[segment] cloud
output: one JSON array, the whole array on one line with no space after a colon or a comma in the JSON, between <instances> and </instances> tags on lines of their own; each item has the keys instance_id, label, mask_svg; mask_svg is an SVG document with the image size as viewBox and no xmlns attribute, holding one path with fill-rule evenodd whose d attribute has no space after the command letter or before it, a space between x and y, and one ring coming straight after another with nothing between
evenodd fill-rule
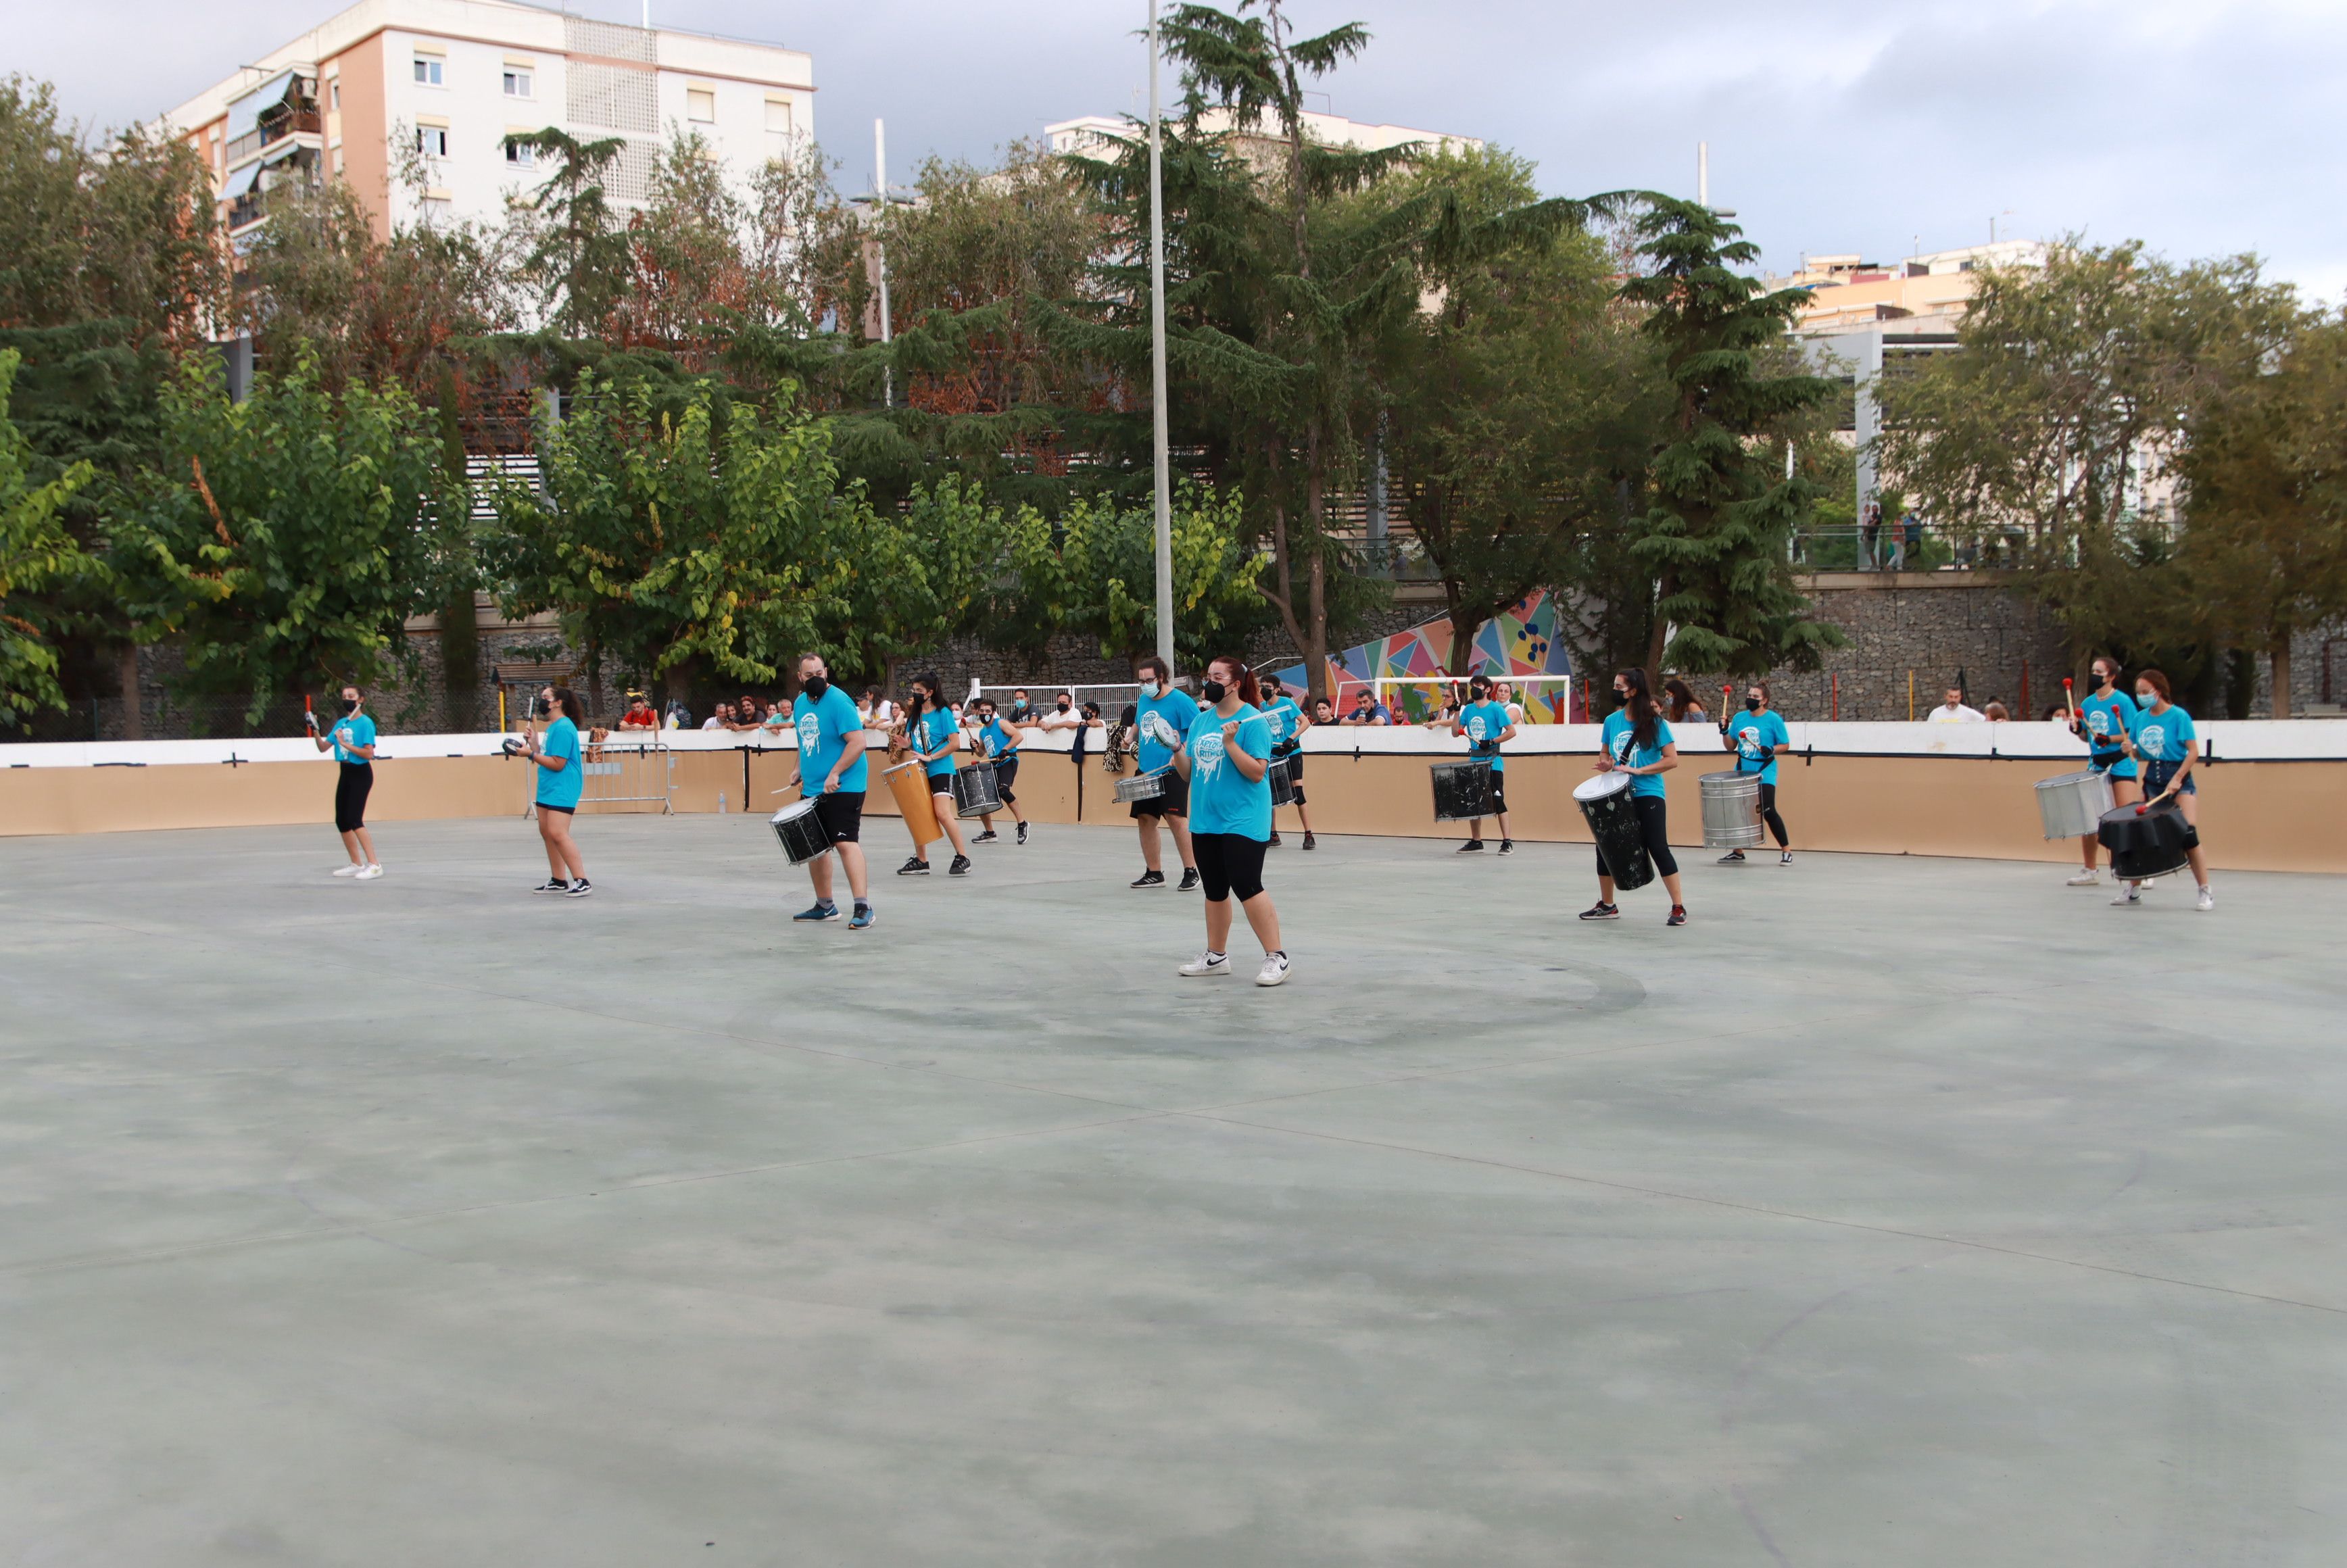
<instances>
[{"instance_id":1,"label":"cloud","mask_svg":"<svg viewBox=\"0 0 2347 1568\"><path fill-rule=\"evenodd\" d=\"M1549 190L1575 193L1641 185L1692 193L1696 141L1710 143L1714 199L1735 208L1773 266L1808 251L1859 250L1879 259L1986 240L1992 214L2006 234L2141 239L2176 258L2260 251L2276 272L2335 298L2347 282L2347 212L2341 206L2335 105L2347 101L2347 8L2332 0L1913 0L1863 8L1756 6L1744 0L1602 6L1513 0L1293 0L1305 28L1360 18L1377 36L1368 55L1327 83L1337 113L1484 137L1534 159ZM897 179L928 152L973 158L1074 114L1138 112L1145 99L1141 0L866 0L856 5L774 5L773 0L653 0L661 25L779 40L815 55L817 132L856 185L869 178L872 118L885 115ZM48 5L17 19L11 41L19 69L56 79L69 112L101 125L152 113L323 18L323 5L251 0L233 8L114 0L105 30L137 47L90 51L88 13ZM582 0L577 10L631 22L638 10L625 0Z\"/></svg>"}]
</instances>

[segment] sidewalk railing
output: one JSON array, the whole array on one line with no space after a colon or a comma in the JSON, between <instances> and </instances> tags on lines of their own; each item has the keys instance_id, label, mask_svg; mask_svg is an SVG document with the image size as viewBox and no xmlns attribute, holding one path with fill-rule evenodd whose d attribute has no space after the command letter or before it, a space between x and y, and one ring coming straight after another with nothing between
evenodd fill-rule
<instances>
[{"instance_id":1,"label":"sidewalk railing","mask_svg":"<svg viewBox=\"0 0 2347 1568\"><path fill-rule=\"evenodd\" d=\"M675 760L670 747L658 742L608 741L588 746L582 761L582 795L579 809L639 806L672 815L676 774Z\"/></svg>"}]
</instances>

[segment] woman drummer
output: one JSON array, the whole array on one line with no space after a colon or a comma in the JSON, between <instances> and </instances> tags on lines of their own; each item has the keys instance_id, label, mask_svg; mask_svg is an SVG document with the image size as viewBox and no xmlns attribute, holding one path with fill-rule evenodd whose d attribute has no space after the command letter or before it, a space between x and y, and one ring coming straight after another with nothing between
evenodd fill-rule
<instances>
[{"instance_id":1,"label":"woman drummer","mask_svg":"<svg viewBox=\"0 0 2347 1568\"><path fill-rule=\"evenodd\" d=\"M906 707L907 742L914 756L922 763L936 805L938 823L951 843L954 853L948 873L955 877L969 875L971 866L959 825L952 791L955 770L954 751L959 733L959 722L942 695L941 682L935 674L923 674L912 682L912 695ZM917 850L897 872L901 876L929 875L928 863Z\"/></svg>"},{"instance_id":2,"label":"woman drummer","mask_svg":"<svg viewBox=\"0 0 2347 1568\"><path fill-rule=\"evenodd\" d=\"M1231 898L1235 896L1266 954L1255 984L1266 987L1281 985L1290 973L1276 909L1261 878L1271 831L1272 809L1267 774L1273 740L1260 708L1262 695L1255 675L1244 661L1226 655L1210 661L1202 692L1209 707L1196 714L1173 763L1187 785L1191 845L1204 883L1206 949L1177 970L1183 977L1210 977L1232 973L1226 948L1232 919Z\"/></svg>"},{"instance_id":3,"label":"woman drummer","mask_svg":"<svg viewBox=\"0 0 2347 1568\"><path fill-rule=\"evenodd\" d=\"M1788 829L1776 806L1779 753L1790 748L1789 732L1781 716L1771 705L1771 692L1766 682L1754 680L1747 687L1744 711L1723 721L1722 733L1737 758L1737 772L1759 774L1757 806L1759 816L1780 847L1780 866L1792 865ZM1719 865L1741 864L1746 857L1740 847L1719 858Z\"/></svg>"},{"instance_id":4,"label":"woman drummer","mask_svg":"<svg viewBox=\"0 0 2347 1568\"><path fill-rule=\"evenodd\" d=\"M1662 774L1676 768L1678 759L1672 732L1650 690L1644 669L1633 668L1618 672L1613 684L1618 706L1604 721L1596 773L1624 772L1633 775L1631 804L1647 853L1661 874L1673 903L1665 925L1676 927L1687 923L1678 869L1668 843L1665 793ZM1597 858L1600 899L1579 917L1584 920L1614 919L1620 916L1614 901L1615 884L1600 848Z\"/></svg>"},{"instance_id":5,"label":"woman drummer","mask_svg":"<svg viewBox=\"0 0 2347 1568\"><path fill-rule=\"evenodd\" d=\"M2197 785L2192 776L2197 755L2197 733L2190 714L2172 702L2168 679L2156 669L2139 671L2134 682L2137 713L2125 741L2127 753L2140 764L2147 806L2155 808L2173 799L2194 834L2186 854L2198 887L2197 910L2213 910L2213 896L2203 852L2198 841ZM2140 882L2129 882L2113 903L2115 907L2135 907L2140 902Z\"/></svg>"},{"instance_id":6,"label":"woman drummer","mask_svg":"<svg viewBox=\"0 0 2347 1568\"><path fill-rule=\"evenodd\" d=\"M2108 775L2114 806L2133 804L2142 797L2137 783L2138 763L2127 751L2127 742L2139 711L2136 703L2118 685L2119 666L2114 658L2097 657L2090 664L2091 691L2078 704L2072 728L2089 746L2089 771ZM2091 831L2079 835L2083 870L2068 878L2068 886L2092 886L2098 882L2098 835Z\"/></svg>"}]
</instances>

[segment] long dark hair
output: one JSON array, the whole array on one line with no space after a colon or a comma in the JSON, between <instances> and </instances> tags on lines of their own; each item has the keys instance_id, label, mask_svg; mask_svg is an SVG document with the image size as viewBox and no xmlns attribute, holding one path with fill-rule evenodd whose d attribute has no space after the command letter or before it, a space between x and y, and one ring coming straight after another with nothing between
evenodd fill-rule
<instances>
[{"instance_id":1,"label":"long dark hair","mask_svg":"<svg viewBox=\"0 0 2347 1568\"><path fill-rule=\"evenodd\" d=\"M919 718L929 705L943 703L941 682L934 672L925 672L912 678L912 691L906 702L906 716L908 721Z\"/></svg>"},{"instance_id":2,"label":"long dark hair","mask_svg":"<svg viewBox=\"0 0 2347 1568\"><path fill-rule=\"evenodd\" d=\"M1688 710L1700 710L1701 701L1683 679L1672 676L1664 682L1664 691L1668 700L1667 715L1674 723L1685 722Z\"/></svg>"},{"instance_id":3,"label":"long dark hair","mask_svg":"<svg viewBox=\"0 0 2347 1568\"><path fill-rule=\"evenodd\" d=\"M1639 667L1630 667L1616 672L1631 688L1624 707L1631 721L1634 748L1642 751L1654 749L1661 712L1650 689L1645 671Z\"/></svg>"},{"instance_id":4,"label":"long dark hair","mask_svg":"<svg viewBox=\"0 0 2347 1568\"><path fill-rule=\"evenodd\" d=\"M1235 672L1236 679L1235 689L1242 702L1259 708L1263 705L1263 695L1256 675L1245 661L1234 654L1225 653L1208 660L1208 671L1216 663L1224 664Z\"/></svg>"},{"instance_id":5,"label":"long dark hair","mask_svg":"<svg viewBox=\"0 0 2347 1568\"><path fill-rule=\"evenodd\" d=\"M576 692L567 686L555 686L550 689L556 704L562 713L576 724L584 723L585 717L582 705Z\"/></svg>"}]
</instances>

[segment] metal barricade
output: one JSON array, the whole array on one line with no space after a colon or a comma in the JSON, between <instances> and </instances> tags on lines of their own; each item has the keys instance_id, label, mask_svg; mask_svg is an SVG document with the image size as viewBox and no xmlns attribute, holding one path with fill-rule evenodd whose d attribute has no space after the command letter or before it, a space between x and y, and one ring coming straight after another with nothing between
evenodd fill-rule
<instances>
[{"instance_id":1,"label":"metal barricade","mask_svg":"<svg viewBox=\"0 0 2347 1568\"><path fill-rule=\"evenodd\" d=\"M675 785L675 761L670 748L662 743L610 740L587 744L582 762L582 812L590 808L657 807L661 815L673 815L672 795Z\"/></svg>"}]
</instances>

